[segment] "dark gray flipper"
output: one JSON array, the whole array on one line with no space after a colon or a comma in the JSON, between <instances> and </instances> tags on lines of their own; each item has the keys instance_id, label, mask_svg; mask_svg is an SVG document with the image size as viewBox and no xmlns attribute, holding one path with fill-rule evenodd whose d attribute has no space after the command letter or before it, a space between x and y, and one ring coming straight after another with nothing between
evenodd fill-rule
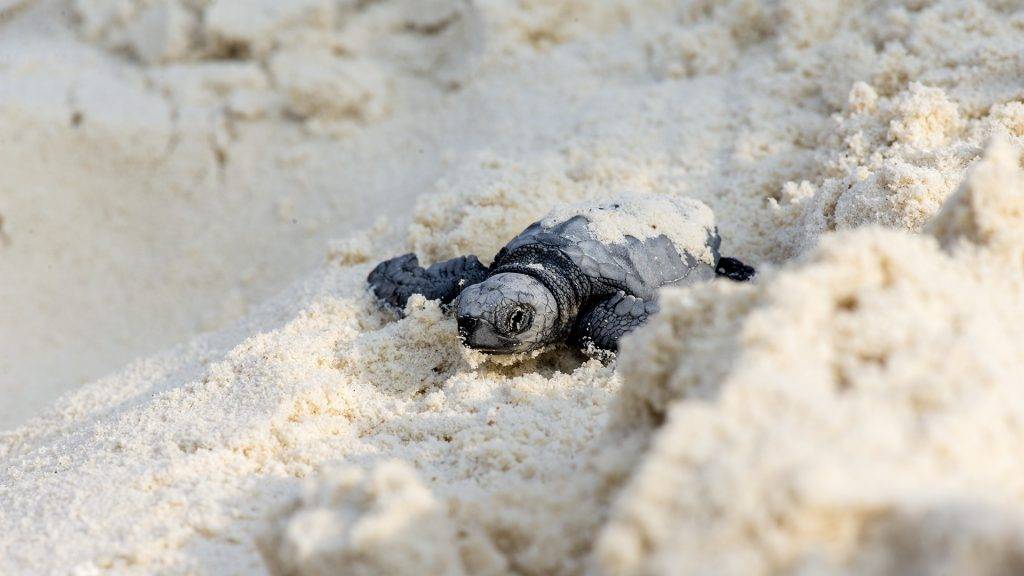
<instances>
[{"instance_id":1,"label":"dark gray flipper","mask_svg":"<svg viewBox=\"0 0 1024 576\"><path fill-rule=\"evenodd\" d=\"M421 294L429 300L438 299L444 304L450 304L458 295L465 286L481 282L487 277L488 269L473 255L456 258L434 264L427 268L419 266L418 258L411 253L396 257L381 263L369 274L367 280L374 294L384 303L400 311L404 308L409 298L414 294Z\"/></svg>"},{"instance_id":2,"label":"dark gray flipper","mask_svg":"<svg viewBox=\"0 0 1024 576\"><path fill-rule=\"evenodd\" d=\"M620 338L642 324L657 311L657 304L653 301L646 301L620 291L599 301L579 313L569 341L586 350L591 344L601 350L617 351Z\"/></svg>"},{"instance_id":3,"label":"dark gray flipper","mask_svg":"<svg viewBox=\"0 0 1024 576\"><path fill-rule=\"evenodd\" d=\"M716 269L716 275L735 281L741 282L751 280L756 274L755 269L734 258L726 257L721 257L718 262Z\"/></svg>"}]
</instances>

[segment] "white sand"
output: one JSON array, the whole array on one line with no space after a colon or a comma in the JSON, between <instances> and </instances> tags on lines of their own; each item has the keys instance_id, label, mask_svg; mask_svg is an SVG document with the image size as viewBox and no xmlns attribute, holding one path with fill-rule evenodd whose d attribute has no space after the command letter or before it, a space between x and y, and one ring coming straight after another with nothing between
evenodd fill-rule
<instances>
[{"instance_id":1,"label":"white sand","mask_svg":"<svg viewBox=\"0 0 1024 576\"><path fill-rule=\"evenodd\" d=\"M67 4L40 1L4 23L0 51L4 232L0 264L5 389L30 378L53 392L207 327L227 326L79 388L0 440L0 573L555 574L1014 574L1024 568L1024 379L1024 8L1014 1L775 2L479 1L298 2L246 11L233 1L76 1L84 20L73 27L60 17ZM696 197L713 208L725 252L756 263L763 273L753 286L718 282L663 293L663 312L626 343L617 364L603 365L558 349L514 365L477 362L459 349L453 323L434 304L416 298L402 321L377 310L362 282L376 260L412 248L428 261L474 251L486 260L512 235L557 205L625 191ZM387 209L400 216L366 234L347 235ZM346 236L325 252L325 237Z\"/></svg>"},{"instance_id":2,"label":"white sand","mask_svg":"<svg viewBox=\"0 0 1024 576\"><path fill-rule=\"evenodd\" d=\"M118 30L112 23L70 24L72 13L102 20L124 18L133 2L83 2L40 1L0 23L0 124L2 128L0 200L0 380L0 430L23 422L63 392L117 369L134 358L174 345L201 331L221 328L301 275L323 264L326 240L347 231L369 228L383 212L407 219L414 196L433 189L436 178L443 174L447 155L478 149L480 139L490 139L490 126L475 121L479 106L474 102L443 115L436 112L442 94L431 72L456 77L459 64L442 58L447 38L401 33L406 11L377 10L354 19L353 26L398 29L388 47L439 51L435 62L418 64L418 71L395 69L380 55L377 74L387 74L402 91L377 93L378 100L350 104L351 111L324 110L325 117L298 120L291 109L312 98L338 98L337 84L346 72L321 79L296 78L305 87L271 85L268 61L224 60L184 50L165 67L146 67L77 39L76 30ZM378 109L401 107L406 114L381 117ZM297 65L289 70L295 78L303 74Z\"/></svg>"}]
</instances>

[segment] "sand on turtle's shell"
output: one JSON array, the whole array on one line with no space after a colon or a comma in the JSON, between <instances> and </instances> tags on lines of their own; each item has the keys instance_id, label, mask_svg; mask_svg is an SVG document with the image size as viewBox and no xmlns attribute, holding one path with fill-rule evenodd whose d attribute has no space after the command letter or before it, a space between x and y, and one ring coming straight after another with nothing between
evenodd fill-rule
<instances>
[{"instance_id":1,"label":"sand on turtle's shell","mask_svg":"<svg viewBox=\"0 0 1024 576\"><path fill-rule=\"evenodd\" d=\"M716 230L714 213L707 205L693 198L658 195L640 195L624 194L597 202L586 202L557 207L540 220L542 227L549 227L577 215L585 216L588 221L588 230L600 241L606 243L622 243L628 235L641 240L664 235L668 237L674 244L704 262L713 263L715 259L707 242L709 231Z\"/></svg>"}]
</instances>

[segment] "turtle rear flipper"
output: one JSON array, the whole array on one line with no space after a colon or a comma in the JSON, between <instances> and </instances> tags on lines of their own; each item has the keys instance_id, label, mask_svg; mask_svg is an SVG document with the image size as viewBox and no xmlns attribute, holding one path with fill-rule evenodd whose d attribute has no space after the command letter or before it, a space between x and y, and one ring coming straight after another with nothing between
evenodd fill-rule
<instances>
[{"instance_id":1,"label":"turtle rear flipper","mask_svg":"<svg viewBox=\"0 0 1024 576\"><path fill-rule=\"evenodd\" d=\"M600 299L579 314L569 340L584 350L592 345L596 348L613 352L617 351L620 338L646 322L658 309L656 301L644 300L620 291L615 294Z\"/></svg>"},{"instance_id":2,"label":"turtle rear flipper","mask_svg":"<svg viewBox=\"0 0 1024 576\"><path fill-rule=\"evenodd\" d=\"M403 310L409 298L414 294L420 294L430 300L437 299L446 305L451 303L465 286L481 282L487 277L488 269L473 255L460 257L436 263L427 268L420 267L416 254L409 253L380 263L368 275L367 280L373 293L385 304L399 311Z\"/></svg>"},{"instance_id":3,"label":"turtle rear flipper","mask_svg":"<svg viewBox=\"0 0 1024 576\"><path fill-rule=\"evenodd\" d=\"M715 272L718 276L727 278L731 280L740 282L750 280L756 276L756 271L753 267L749 266L734 258L726 257L721 257L718 261Z\"/></svg>"}]
</instances>

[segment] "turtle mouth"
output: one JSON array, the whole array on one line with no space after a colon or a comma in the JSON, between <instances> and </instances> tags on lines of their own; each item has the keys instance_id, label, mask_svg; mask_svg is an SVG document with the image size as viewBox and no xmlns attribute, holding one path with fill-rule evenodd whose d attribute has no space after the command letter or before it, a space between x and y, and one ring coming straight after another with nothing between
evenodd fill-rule
<instances>
[{"instance_id":1,"label":"turtle mouth","mask_svg":"<svg viewBox=\"0 0 1024 576\"><path fill-rule=\"evenodd\" d=\"M478 318L466 316L457 319L459 337L463 345L474 350L489 354L504 354L513 353L518 345L517 340L499 335L489 323Z\"/></svg>"},{"instance_id":2,"label":"turtle mouth","mask_svg":"<svg viewBox=\"0 0 1024 576\"><path fill-rule=\"evenodd\" d=\"M470 349L487 354L513 354L517 352L516 348L517 343L513 341L509 341L507 344L501 343L500 345L476 343L471 340L461 339L464 346Z\"/></svg>"},{"instance_id":3,"label":"turtle mouth","mask_svg":"<svg viewBox=\"0 0 1024 576\"><path fill-rule=\"evenodd\" d=\"M489 348L476 347L467 345L466 347L471 349L477 352L490 355L496 355L511 354L512 352L508 350Z\"/></svg>"}]
</instances>

